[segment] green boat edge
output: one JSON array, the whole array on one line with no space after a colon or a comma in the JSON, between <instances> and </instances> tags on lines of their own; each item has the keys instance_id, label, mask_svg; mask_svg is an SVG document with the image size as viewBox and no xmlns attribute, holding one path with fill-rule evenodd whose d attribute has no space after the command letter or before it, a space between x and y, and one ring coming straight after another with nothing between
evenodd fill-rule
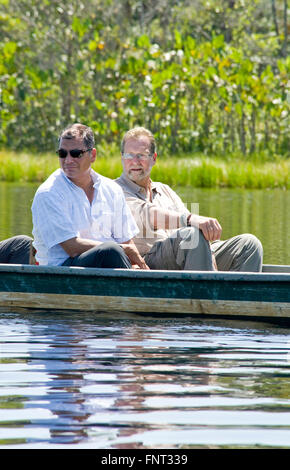
<instances>
[{"instance_id":1,"label":"green boat edge","mask_svg":"<svg viewBox=\"0 0 290 470\"><path fill-rule=\"evenodd\" d=\"M290 319L290 265L264 265L262 273L190 271L157 271L43 266L15 265L0 265L0 312L11 312L20 310L28 312L39 311L70 311L105 312L113 315L121 312L141 315L184 316L203 316L246 318Z\"/></svg>"}]
</instances>

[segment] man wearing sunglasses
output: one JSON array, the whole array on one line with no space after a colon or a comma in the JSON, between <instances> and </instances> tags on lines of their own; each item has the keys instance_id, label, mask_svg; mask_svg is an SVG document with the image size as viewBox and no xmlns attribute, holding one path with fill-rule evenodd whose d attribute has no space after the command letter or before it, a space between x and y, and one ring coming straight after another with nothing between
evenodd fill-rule
<instances>
[{"instance_id":1,"label":"man wearing sunglasses","mask_svg":"<svg viewBox=\"0 0 290 470\"><path fill-rule=\"evenodd\" d=\"M110 268L127 268L136 267L148 269L147 265L139 254L132 239L138 233L138 229L127 205L121 188L113 181L95 172L91 167L96 158L96 152L93 133L90 128L81 124L75 124L65 129L60 135L57 153L60 166L38 189L35 195L32 206L34 246L36 250L36 260L41 265L59 265Z\"/></svg>"},{"instance_id":2,"label":"man wearing sunglasses","mask_svg":"<svg viewBox=\"0 0 290 470\"><path fill-rule=\"evenodd\" d=\"M122 188L129 206L139 228L139 233L134 239L137 247L150 269L187 270L203 270L210 271L218 269L224 271L261 271L263 250L260 241L254 236L250 234L242 234L225 241L220 240L222 229L218 221L214 218L200 216L189 211L175 192L167 185L157 182L153 182L150 177L151 171L156 162L157 156L155 139L150 131L142 127L138 127L128 131L123 138L121 145L121 150L123 173L116 181Z\"/></svg>"}]
</instances>

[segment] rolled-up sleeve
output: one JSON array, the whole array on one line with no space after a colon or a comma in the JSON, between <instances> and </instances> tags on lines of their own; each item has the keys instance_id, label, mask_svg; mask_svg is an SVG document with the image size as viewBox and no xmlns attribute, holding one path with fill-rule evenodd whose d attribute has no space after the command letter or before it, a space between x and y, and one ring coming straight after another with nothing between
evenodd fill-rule
<instances>
[{"instance_id":1,"label":"rolled-up sleeve","mask_svg":"<svg viewBox=\"0 0 290 470\"><path fill-rule=\"evenodd\" d=\"M69 217L69 210L65 210L65 206L69 203L60 197L59 195L57 199L55 195L52 196L47 192L46 192L36 194L32 206L33 230L34 234L36 232L48 249L49 249L58 244L72 238L76 237L78 234L75 227L73 226L71 217Z\"/></svg>"}]
</instances>

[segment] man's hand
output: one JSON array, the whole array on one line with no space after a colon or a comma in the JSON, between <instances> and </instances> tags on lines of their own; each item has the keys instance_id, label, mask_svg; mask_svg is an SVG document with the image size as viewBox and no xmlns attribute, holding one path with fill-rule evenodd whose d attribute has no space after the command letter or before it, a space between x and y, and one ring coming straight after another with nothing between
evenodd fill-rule
<instances>
[{"instance_id":1,"label":"man's hand","mask_svg":"<svg viewBox=\"0 0 290 470\"><path fill-rule=\"evenodd\" d=\"M214 271L218 271L217 263L216 262L215 256L212 252L212 260Z\"/></svg>"},{"instance_id":2,"label":"man's hand","mask_svg":"<svg viewBox=\"0 0 290 470\"><path fill-rule=\"evenodd\" d=\"M150 269L147 265L144 260L139 253L134 243L132 241L128 243L119 244L124 249L125 253L128 257L132 265L133 269L139 269L137 268L148 270Z\"/></svg>"},{"instance_id":3,"label":"man's hand","mask_svg":"<svg viewBox=\"0 0 290 470\"><path fill-rule=\"evenodd\" d=\"M199 228L202 232L206 240L210 241L214 241L220 239L222 231L222 228L217 220L217 219L192 214L190 218L190 222L191 226L194 226Z\"/></svg>"}]
</instances>

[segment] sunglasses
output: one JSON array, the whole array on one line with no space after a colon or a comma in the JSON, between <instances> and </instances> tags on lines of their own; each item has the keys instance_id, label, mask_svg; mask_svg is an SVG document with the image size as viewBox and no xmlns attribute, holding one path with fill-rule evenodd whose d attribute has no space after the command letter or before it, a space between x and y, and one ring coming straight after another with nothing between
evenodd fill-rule
<instances>
[{"instance_id":1,"label":"sunglasses","mask_svg":"<svg viewBox=\"0 0 290 470\"><path fill-rule=\"evenodd\" d=\"M59 157L60 158L64 159L67 157L68 153L70 154L72 158L81 158L82 155L88 151L92 150L92 148L86 149L85 150L79 149L66 150L62 148L61 148L57 150L56 153Z\"/></svg>"}]
</instances>

